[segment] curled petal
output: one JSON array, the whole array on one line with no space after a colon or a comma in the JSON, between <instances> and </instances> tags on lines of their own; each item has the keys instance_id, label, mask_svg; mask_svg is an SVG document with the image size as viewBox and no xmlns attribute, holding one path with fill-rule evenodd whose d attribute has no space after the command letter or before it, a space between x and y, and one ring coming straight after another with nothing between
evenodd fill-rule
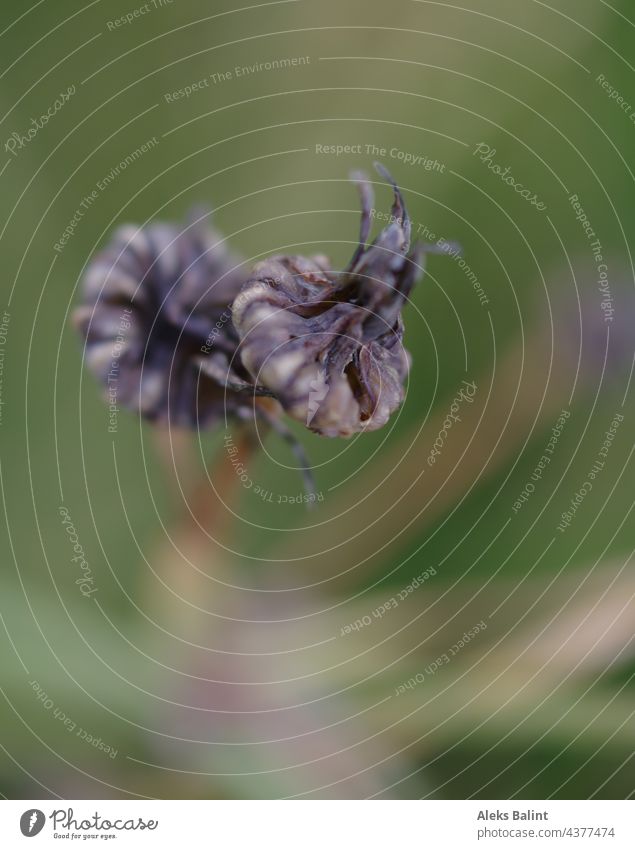
<instances>
[{"instance_id":1,"label":"curled petal","mask_svg":"<svg viewBox=\"0 0 635 849\"><path fill-rule=\"evenodd\" d=\"M240 337L240 359L255 383L269 389L289 415L324 436L349 436L359 431L380 429L404 400L403 384L409 369L409 357L403 347L402 308L422 269L423 248L410 246L411 224L399 189L383 166L377 166L380 173L391 183L394 193L390 222L368 246L373 196L369 181L360 173L352 175L360 191L362 209L359 245L344 272L335 272L323 259L278 255L258 264L232 306L233 323Z\"/></svg>"}]
</instances>

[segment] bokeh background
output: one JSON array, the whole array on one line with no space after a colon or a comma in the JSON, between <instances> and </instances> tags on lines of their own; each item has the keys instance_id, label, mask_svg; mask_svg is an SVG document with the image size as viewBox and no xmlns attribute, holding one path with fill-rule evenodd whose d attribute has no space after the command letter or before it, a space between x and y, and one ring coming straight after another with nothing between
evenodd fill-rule
<instances>
[{"instance_id":1,"label":"bokeh background","mask_svg":"<svg viewBox=\"0 0 635 849\"><path fill-rule=\"evenodd\" d=\"M109 0L3 0L0 16L0 249L2 257L1 483L3 506L0 587L0 792L7 798L420 798L625 798L635 790L633 502L633 180L635 129L635 13L627 0L395 1L287 0L246 5L196 0ZM69 320L85 265L119 223L182 219L194 205L214 205L215 223L247 263L274 252L325 252L342 268L358 239L358 200L348 174L382 160L401 185L417 234L459 241L463 259L434 255L405 315L406 343L414 358L405 405L384 430L347 441L328 441L292 426L312 460L323 501L313 513L283 500L302 491L289 446L270 434L262 451L245 457L248 475L273 497L267 502L239 482L223 449L223 433L158 432L121 411L115 433ZM60 253L53 248L83 199L121 160L155 136L157 143L101 191ZM95 592L83 597L59 506L67 509L93 573ZM426 460L463 380L477 384L433 467ZM70 86L75 94L34 137L15 150L12 142ZM528 203L475 153L477 146L542 201L544 209ZM563 531L557 528L599 458L604 464ZM535 473L563 410L566 414L549 463ZM570 198L576 194L596 235L587 238ZM391 193L376 175L377 209L388 212ZM253 65L308 56L291 67L253 70ZM352 145L358 153L324 154L315 145ZM597 237L607 273L603 282L591 244ZM438 162L435 169L405 162L405 154ZM190 97L165 96L206 79ZM518 508L528 482L535 490Z\"/></svg>"}]
</instances>

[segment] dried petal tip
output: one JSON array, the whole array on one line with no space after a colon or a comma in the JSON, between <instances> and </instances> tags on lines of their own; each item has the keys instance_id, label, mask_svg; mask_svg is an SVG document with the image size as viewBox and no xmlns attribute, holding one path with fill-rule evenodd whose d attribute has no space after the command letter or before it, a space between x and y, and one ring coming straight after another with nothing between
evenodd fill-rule
<instances>
[{"instance_id":1,"label":"dried petal tip","mask_svg":"<svg viewBox=\"0 0 635 849\"><path fill-rule=\"evenodd\" d=\"M91 262L84 277L82 305L74 311L73 321L86 343L86 363L104 386L108 402L134 411L149 419L192 427L214 423L229 407L229 413L248 402L241 394L225 390L228 371L238 340L231 322L230 303L241 288L245 277L238 271L239 261L229 253L220 234L201 223L206 216L200 214L197 220L184 227L156 222L142 229L130 225L119 228L109 245ZM238 372L229 375L238 383L249 376L238 363Z\"/></svg>"},{"instance_id":2,"label":"dried petal tip","mask_svg":"<svg viewBox=\"0 0 635 849\"><path fill-rule=\"evenodd\" d=\"M362 209L359 244L344 272L333 271L324 257L275 256L255 266L251 277L233 303L233 322L240 338L239 355L254 381L270 390L289 415L321 435L336 437L381 428L403 400L410 359L402 344L403 332L401 310L422 270L424 248L410 246L411 224L400 191L384 167L376 163L377 170L393 186L394 198L389 223L368 246L373 198L372 186L364 174L351 175L359 188Z\"/></svg>"}]
</instances>

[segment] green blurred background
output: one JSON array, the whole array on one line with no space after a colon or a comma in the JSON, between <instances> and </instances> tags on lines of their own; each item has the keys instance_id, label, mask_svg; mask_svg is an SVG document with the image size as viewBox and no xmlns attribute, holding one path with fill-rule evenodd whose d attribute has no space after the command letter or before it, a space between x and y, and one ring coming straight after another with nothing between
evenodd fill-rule
<instances>
[{"instance_id":1,"label":"green blurred background","mask_svg":"<svg viewBox=\"0 0 635 849\"><path fill-rule=\"evenodd\" d=\"M625 798L635 790L633 541L632 501L633 223L635 14L630 3L467 0L464 4L403 0L393 3L294 0L244 6L188 0L138 5L128 0L4 2L0 19L2 142L0 153L2 287L6 329L2 376L1 475L4 510L0 596L0 791L5 797L380 798ZM116 434L68 320L85 264L118 223L181 219L193 205L214 205L216 224L248 262L275 252L328 252L336 268L345 265L358 239L358 198L347 176L380 158L401 185L416 231L458 241L474 278L456 258L434 256L406 314L406 344L413 357L406 404L386 429L347 441L328 441L293 427L312 459L324 501L316 511L264 501L238 484L222 451L222 434L159 433L121 412ZM297 494L302 486L287 445L268 436L264 453L246 460L251 478L274 494ZM102 191L61 253L53 248L81 202L117 163L154 136L159 143ZM425 460L463 379L477 382L478 392L432 469ZM605 322L596 261L569 198L576 193L592 224L606 261L614 319ZM564 533L556 527L593 466L616 413L623 417L593 488ZM99 590L85 599L74 582L79 575L58 506L68 509ZM77 93L33 138L13 155L5 145L71 85ZM526 202L473 154L480 143L496 150L493 159L546 203L544 212ZM570 413L550 462L526 503L513 512L563 409ZM238 74L235 68L305 56L303 65ZM397 151L439 161L436 171L403 162ZM315 145L361 145L361 153L322 154ZM378 210L389 211L390 192L375 176ZM206 78L207 86L175 101L166 96ZM404 589L426 571L430 576L410 593ZM382 617L372 612L397 597ZM112 23L137 9L129 24ZM371 622L347 634L347 624Z\"/></svg>"}]
</instances>

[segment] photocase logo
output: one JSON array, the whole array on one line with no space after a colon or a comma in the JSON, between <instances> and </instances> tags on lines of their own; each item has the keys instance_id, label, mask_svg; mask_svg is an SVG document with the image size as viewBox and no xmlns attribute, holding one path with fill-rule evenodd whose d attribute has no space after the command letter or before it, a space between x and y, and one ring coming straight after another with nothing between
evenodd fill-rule
<instances>
[{"instance_id":1,"label":"photocase logo","mask_svg":"<svg viewBox=\"0 0 635 849\"><path fill-rule=\"evenodd\" d=\"M20 821L20 827L22 834L26 837L32 837L40 833L40 832L44 826L46 819L45 815L40 809L29 809L22 814Z\"/></svg>"},{"instance_id":2,"label":"photocase logo","mask_svg":"<svg viewBox=\"0 0 635 849\"><path fill-rule=\"evenodd\" d=\"M321 403L325 398L328 392L328 385L324 370L320 370L318 376L310 383L306 425L309 426L318 410Z\"/></svg>"}]
</instances>

